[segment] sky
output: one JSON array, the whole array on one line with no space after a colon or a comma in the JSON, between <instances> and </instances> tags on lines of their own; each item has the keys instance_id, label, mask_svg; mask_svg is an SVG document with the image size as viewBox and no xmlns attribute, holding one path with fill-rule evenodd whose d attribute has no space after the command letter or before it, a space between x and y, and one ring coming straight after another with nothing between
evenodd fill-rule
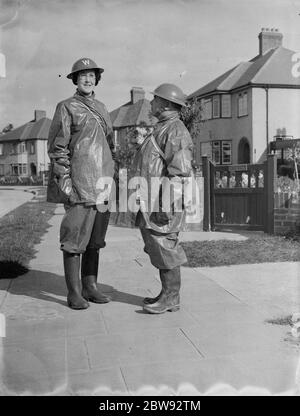
<instances>
[{"instance_id":1,"label":"sky","mask_svg":"<svg viewBox=\"0 0 300 416\"><path fill-rule=\"evenodd\" d=\"M278 28L283 35L283 47L300 52L300 0L83 0L0 0L0 52L5 58L5 77L0 79L0 132L9 122L17 127L33 119L34 109L45 110L48 118L52 118L57 103L75 94L75 86L66 77L75 61L83 57L91 58L104 70L101 81L95 89L96 96L111 111L130 100L130 91L133 86L144 87L147 99L151 99L151 93L160 83L169 82L178 85L186 94L190 94L242 61L247 61L258 54L258 35L262 28Z\"/></svg>"}]
</instances>

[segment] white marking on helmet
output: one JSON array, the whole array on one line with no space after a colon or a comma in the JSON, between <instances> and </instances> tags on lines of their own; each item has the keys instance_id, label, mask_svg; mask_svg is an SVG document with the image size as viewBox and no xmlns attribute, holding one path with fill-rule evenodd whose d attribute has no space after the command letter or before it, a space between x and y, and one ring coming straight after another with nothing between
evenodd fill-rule
<instances>
[{"instance_id":1,"label":"white marking on helmet","mask_svg":"<svg viewBox=\"0 0 300 416\"><path fill-rule=\"evenodd\" d=\"M86 60L82 60L82 63L85 65L89 65L90 63L90 62L87 58Z\"/></svg>"}]
</instances>

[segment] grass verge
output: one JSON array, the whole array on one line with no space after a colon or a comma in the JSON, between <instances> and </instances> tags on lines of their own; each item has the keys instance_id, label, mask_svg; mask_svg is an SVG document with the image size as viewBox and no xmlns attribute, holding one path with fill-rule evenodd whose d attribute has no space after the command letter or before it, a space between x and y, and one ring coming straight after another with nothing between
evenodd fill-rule
<instances>
[{"instance_id":1,"label":"grass verge","mask_svg":"<svg viewBox=\"0 0 300 416\"><path fill-rule=\"evenodd\" d=\"M275 325L286 326L293 326L292 315L288 315L288 316L279 317L277 318L267 319L265 322Z\"/></svg>"},{"instance_id":2,"label":"grass verge","mask_svg":"<svg viewBox=\"0 0 300 416\"><path fill-rule=\"evenodd\" d=\"M187 267L214 267L230 265L247 264L270 262L287 262L300 261L300 240L278 236L264 235L260 236L250 236L247 240L239 241L224 240L210 241L202 241L182 242L181 244L185 250L188 261L184 266Z\"/></svg>"},{"instance_id":3,"label":"grass verge","mask_svg":"<svg viewBox=\"0 0 300 416\"><path fill-rule=\"evenodd\" d=\"M40 242L41 238L49 227L48 221L53 216L56 204L46 202L46 192L45 188L36 188L36 194L33 199L17 208L0 219L0 232L1 236L0 247L0 278L13 278L25 273L28 271L28 263L34 256L36 252L34 246Z\"/></svg>"}]
</instances>

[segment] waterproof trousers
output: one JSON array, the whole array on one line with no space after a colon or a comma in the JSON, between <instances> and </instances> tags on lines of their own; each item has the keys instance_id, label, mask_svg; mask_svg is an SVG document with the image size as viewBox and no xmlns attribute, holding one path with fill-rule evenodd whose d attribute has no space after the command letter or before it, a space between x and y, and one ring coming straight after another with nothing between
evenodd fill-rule
<instances>
[{"instance_id":1,"label":"waterproof trousers","mask_svg":"<svg viewBox=\"0 0 300 416\"><path fill-rule=\"evenodd\" d=\"M105 239L109 221L110 213L109 211L103 212L99 212L95 206L89 206L87 207L82 204L78 204L74 205L65 205L65 214L62 221L60 229L60 238L61 250L71 253L78 254L84 253L88 249L97 249L104 248L106 244Z\"/></svg>"},{"instance_id":2,"label":"waterproof trousers","mask_svg":"<svg viewBox=\"0 0 300 416\"><path fill-rule=\"evenodd\" d=\"M179 232L168 233L166 234L157 232L153 230L144 227L140 227L141 234L145 245L144 250L149 256L151 262L153 266L159 269L172 269L183 264L187 262L187 259L184 251L182 247L179 243Z\"/></svg>"},{"instance_id":3,"label":"waterproof trousers","mask_svg":"<svg viewBox=\"0 0 300 416\"><path fill-rule=\"evenodd\" d=\"M97 281L99 257L99 249L105 247L105 238L109 220L109 212L100 213L95 207L86 207L82 205L75 205L71 206L65 206L66 212L61 224L60 235L61 248L63 252L65 277L68 290L67 302L69 307L73 309L86 309L89 305L88 301L99 303L106 303L110 301L110 298L100 292L97 286ZM81 271L81 281L80 278L80 255L82 252Z\"/></svg>"}]
</instances>

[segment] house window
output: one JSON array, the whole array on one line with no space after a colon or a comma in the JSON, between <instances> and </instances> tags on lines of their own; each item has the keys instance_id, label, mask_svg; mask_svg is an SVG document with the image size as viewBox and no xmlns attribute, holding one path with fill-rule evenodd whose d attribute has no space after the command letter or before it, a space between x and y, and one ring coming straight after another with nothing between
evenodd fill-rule
<instances>
[{"instance_id":1,"label":"house window","mask_svg":"<svg viewBox=\"0 0 300 416\"><path fill-rule=\"evenodd\" d=\"M204 104L205 100L204 99L200 99L198 98L197 102L201 103L200 104L201 118L203 121L205 118L205 111L204 106L205 102Z\"/></svg>"},{"instance_id":2,"label":"house window","mask_svg":"<svg viewBox=\"0 0 300 416\"><path fill-rule=\"evenodd\" d=\"M16 175L20 176L28 174L27 173L27 165L25 164L11 164L11 173L12 175Z\"/></svg>"},{"instance_id":3,"label":"house window","mask_svg":"<svg viewBox=\"0 0 300 416\"><path fill-rule=\"evenodd\" d=\"M0 143L0 155L3 155L4 153L4 147L3 143Z\"/></svg>"},{"instance_id":4,"label":"house window","mask_svg":"<svg viewBox=\"0 0 300 416\"><path fill-rule=\"evenodd\" d=\"M232 162L232 146L231 141L223 141L219 140L221 141L213 141L212 144L212 159L215 164L224 164L224 165L233 163Z\"/></svg>"},{"instance_id":5,"label":"house window","mask_svg":"<svg viewBox=\"0 0 300 416\"><path fill-rule=\"evenodd\" d=\"M221 142L222 146L222 164L230 164L232 163L231 158L232 152L231 145L231 141L223 141Z\"/></svg>"},{"instance_id":6,"label":"house window","mask_svg":"<svg viewBox=\"0 0 300 416\"><path fill-rule=\"evenodd\" d=\"M25 175L27 174L27 165L26 164L22 164L21 167L21 171L22 173L20 174Z\"/></svg>"},{"instance_id":7,"label":"house window","mask_svg":"<svg viewBox=\"0 0 300 416\"><path fill-rule=\"evenodd\" d=\"M114 130L114 147L116 151L118 144L118 137L117 130Z\"/></svg>"},{"instance_id":8,"label":"house window","mask_svg":"<svg viewBox=\"0 0 300 416\"><path fill-rule=\"evenodd\" d=\"M24 142L20 142L22 143L13 143L11 147L11 154L19 154L26 153L26 143Z\"/></svg>"},{"instance_id":9,"label":"house window","mask_svg":"<svg viewBox=\"0 0 300 416\"><path fill-rule=\"evenodd\" d=\"M14 175L18 175L18 165L16 164L11 164L11 174Z\"/></svg>"},{"instance_id":10,"label":"house window","mask_svg":"<svg viewBox=\"0 0 300 416\"><path fill-rule=\"evenodd\" d=\"M35 154L35 142L30 142L30 154Z\"/></svg>"},{"instance_id":11,"label":"house window","mask_svg":"<svg viewBox=\"0 0 300 416\"><path fill-rule=\"evenodd\" d=\"M17 143L13 143L11 146L11 148L10 153L13 154L17 154L18 150L18 145Z\"/></svg>"},{"instance_id":12,"label":"house window","mask_svg":"<svg viewBox=\"0 0 300 416\"><path fill-rule=\"evenodd\" d=\"M3 176L4 174L4 167L5 165L4 164L0 164L0 176Z\"/></svg>"},{"instance_id":13,"label":"house window","mask_svg":"<svg viewBox=\"0 0 300 416\"><path fill-rule=\"evenodd\" d=\"M221 152L220 141L216 141L212 142L212 159L214 163L219 164L221 163Z\"/></svg>"},{"instance_id":14,"label":"house window","mask_svg":"<svg viewBox=\"0 0 300 416\"><path fill-rule=\"evenodd\" d=\"M211 98L209 99L205 99L203 102L203 106L204 120L207 120L212 118L212 100Z\"/></svg>"},{"instance_id":15,"label":"house window","mask_svg":"<svg viewBox=\"0 0 300 416\"><path fill-rule=\"evenodd\" d=\"M225 94L221 96L221 116L222 118L226 118L231 117L231 95L229 94Z\"/></svg>"},{"instance_id":16,"label":"house window","mask_svg":"<svg viewBox=\"0 0 300 416\"><path fill-rule=\"evenodd\" d=\"M19 153L21 153L21 154L26 152L26 146L25 142L21 142L19 145Z\"/></svg>"},{"instance_id":17,"label":"house window","mask_svg":"<svg viewBox=\"0 0 300 416\"><path fill-rule=\"evenodd\" d=\"M239 94L238 97L238 117L239 117L243 116L248 115L248 95L246 91L245 93Z\"/></svg>"},{"instance_id":18,"label":"house window","mask_svg":"<svg viewBox=\"0 0 300 416\"><path fill-rule=\"evenodd\" d=\"M220 96L218 95L213 97L213 118L219 118L220 116Z\"/></svg>"}]
</instances>

